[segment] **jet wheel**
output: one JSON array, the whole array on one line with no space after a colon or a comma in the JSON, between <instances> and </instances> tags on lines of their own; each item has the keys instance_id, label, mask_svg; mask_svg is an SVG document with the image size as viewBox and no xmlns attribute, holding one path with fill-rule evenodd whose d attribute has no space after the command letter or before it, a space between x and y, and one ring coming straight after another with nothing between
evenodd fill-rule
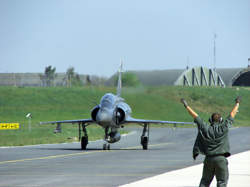
<instances>
[{"instance_id":1,"label":"jet wheel","mask_svg":"<svg viewBox=\"0 0 250 187\"><path fill-rule=\"evenodd\" d=\"M86 150L88 142L88 137L84 136L81 138L81 148L82 150Z\"/></svg>"},{"instance_id":2,"label":"jet wheel","mask_svg":"<svg viewBox=\"0 0 250 187\"><path fill-rule=\"evenodd\" d=\"M110 144L103 144L103 150L110 150Z\"/></svg>"},{"instance_id":3,"label":"jet wheel","mask_svg":"<svg viewBox=\"0 0 250 187\"><path fill-rule=\"evenodd\" d=\"M142 145L143 149L143 150L147 150L148 148L148 144L144 144Z\"/></svg>"},{"instance_id":4,"label":"jet wheel","mask_svg":"<svg viewBox=\"0 0 250 187\"><path fill-rule=\"evenodd\" d=\"M143 148L143 150L147 150L148 148L148 137L144 136L145 137L141 137L141 144Z\"/></svg>"}]
</instances>

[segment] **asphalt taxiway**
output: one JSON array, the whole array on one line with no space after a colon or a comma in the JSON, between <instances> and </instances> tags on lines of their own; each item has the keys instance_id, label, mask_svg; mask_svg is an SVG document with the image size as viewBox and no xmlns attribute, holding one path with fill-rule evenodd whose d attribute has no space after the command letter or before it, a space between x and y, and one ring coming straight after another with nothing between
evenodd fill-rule
<instances>
[{"instance_id":1,"label":"asphalt taxiway","mask_svg":"<svg viewBox=\"0 0 250 187\"><path fill-rule=\"evenodd\" d=\"M202 163L203 157L199 156L195 163L192 159L192 148L197 132L196 128L179 128L175 130L168 128L151 128L150 135L149 150L142 150L140 143L140 139L142 128L129 128L133 132L126 136L122 137L120 142L111 145L111 151L105 151L101 150L103 142L102 140L90 142L86 151L81 151L79 143L57 144L29 146L9 148L0 148L0 187L60 187L70 187L74 186L81 187L107 187L123 185L137 181L146 178L151 177L168 172L185 168ZM233 154L239 153L250 150L250 127L232 128L230 131L230 137L231 149Z\"/></svg>"}]
</instances>

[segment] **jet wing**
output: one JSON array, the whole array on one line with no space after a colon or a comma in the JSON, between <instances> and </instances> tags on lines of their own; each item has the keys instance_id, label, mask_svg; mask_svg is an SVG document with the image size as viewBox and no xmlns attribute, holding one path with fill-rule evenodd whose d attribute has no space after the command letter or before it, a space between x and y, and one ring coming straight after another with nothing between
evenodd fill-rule
<instances>
[{"instance_id":1,"label":"jet wing","mask_svg":"<svg viewBox=\"0 0 250 187\"><path fill-rule=\"evenodd\" d=\"M91 119L79 119L77 120L69 120L55 121L44 122L40 122L40 125L49 124L54 124L69 123L73 123L71 124L76 123L91 123L95 122Z\"/></svg>"},{"instance_id":2,"label":"jet wing","mask_svg":"<svg viewBox=\"0 0 250 187\"><path fill-rule=\"evenodd\" d=\"M129 118L123 122L126 123L144 123L159 124L189 124L194 125L194 123L192 122L185 122L169 121L153 120L138 119L132 118L131 117Z\"/></svg>"}]
</instances>

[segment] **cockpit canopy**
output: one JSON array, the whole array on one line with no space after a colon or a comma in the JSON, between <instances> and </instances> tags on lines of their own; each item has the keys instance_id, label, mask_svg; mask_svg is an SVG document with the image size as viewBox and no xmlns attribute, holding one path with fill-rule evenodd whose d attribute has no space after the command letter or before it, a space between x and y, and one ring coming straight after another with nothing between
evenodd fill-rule
<instances>
[{"instance_id":1,"label":"cockpit canopy","mask_svg":"<svg viewBox=\"0 0 250 187\"><path fill-rule=\"evenodd\" d=\"M103 108L112 108L114 105L116 101L115 96L116 98L116 96L110 93L105 94L102 98L100 104L102 109Z\"/></svg>"}]
</instances>

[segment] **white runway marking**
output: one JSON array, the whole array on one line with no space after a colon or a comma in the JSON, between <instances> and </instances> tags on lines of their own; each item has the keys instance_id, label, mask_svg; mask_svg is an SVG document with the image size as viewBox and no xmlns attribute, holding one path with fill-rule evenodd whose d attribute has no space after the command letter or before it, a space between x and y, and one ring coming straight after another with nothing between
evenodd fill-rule
<instances>
[{"instance_id":1,"label":"white runway marking","mask_svg":"<svg viewBox=\"0 0 250 187\"><path fill-rule=\"evenodd\" d=\"M198 165L182 169L169 172L156 176L144 179L139 181L124 185L119 187L136 187L140 186L147 187L153 187L151 186L158 187L193 187L198 186L200 181L202 172L203 164ZM228 158L229 162L229 171L230 173L228 187L250 187L250 151L246 152L240 153L232 156ZM216 180L215 177L210 187L216 187Z\"/></svg>"}]
</instances>

